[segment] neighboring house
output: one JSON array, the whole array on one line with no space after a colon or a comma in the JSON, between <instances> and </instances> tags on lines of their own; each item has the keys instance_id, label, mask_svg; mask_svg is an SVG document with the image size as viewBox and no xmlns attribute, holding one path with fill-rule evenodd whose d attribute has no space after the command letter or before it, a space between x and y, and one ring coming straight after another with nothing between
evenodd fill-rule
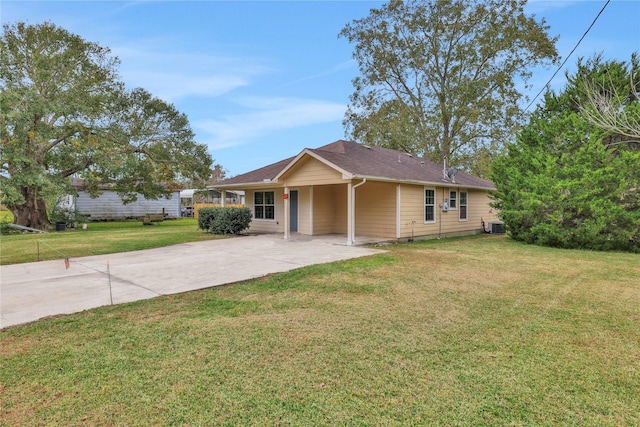
<instances>
[{"instance_id":1,"label":"neighboring house","mask_svg":"<svg viewBox=\"0 0 640 427\"><path fill-rule=\"evenodd\" d=\"M483 231L483 222L497 221L496 213L489 205L488 191L496 188L491 182L461 172L447 175L445 168L433 162L398 151L340 140L317 149L305 149L298 155L247 173L216 183L215 187L224 193L229 190L245 190L245 204L254 212L249 231L259 233L283 233L286 240L293 232L307 235L344 234L348 245L356 245L359 236L374 237L380 240L396 240L426 237L440 237L478 233Z\"/></svg>"},{"instance_id":2,"label":"neighboring house","mask_svg":"<svg viewBox=\"0 0 640 427\"><path fill-rule=\"evenodd\" d=\"M222 205L222 196L220 191L214 189L210 189L203 191L192 189L187 189L180 191L181 206L192 206L196 204L205 204ZM244 204L244 191L227 191L225 203L239 205Z\"/></svg>"},{"instance_id":3,"label":"neighboring house","mask_svg":"<svg viewBox=\"0 0 640 427\"><path fill-rule=\"evenodd\" d=\"M147 214L164 213L167 218L180 218L180 191L173 191L168 198L161 197L156 200L151 199L147 199L142 195L138 193L137 201L126 204L124 204L117 193L109 190L108 187L100 188L100 195L93 199L88 192L82 190L82 180L74 180L73 183L77 188L79 194L73 198L73 203L75 212L92 220L115 220L135 218L142 218Z\"/></svg>"}]
</instances>

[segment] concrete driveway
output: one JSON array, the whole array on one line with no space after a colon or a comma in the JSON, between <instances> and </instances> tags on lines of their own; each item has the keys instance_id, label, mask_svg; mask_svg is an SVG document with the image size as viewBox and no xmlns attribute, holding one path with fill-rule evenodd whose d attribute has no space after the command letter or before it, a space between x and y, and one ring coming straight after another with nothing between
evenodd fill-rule
<instances>
[{"instance_id":1,"label":"concrete driveway","mask_svg":"<svg viewBox=\"0 0 640 427\"><path fill-rule=\"evenodd\" d=\"M283 240L281 235L253 235L227 239L183 244L157 249L70 259L70 267L66 270L64 260L50 261L4 266L0 266L0 328L33 321L47 316L77 312L101 306L128 302L211 287L245 280L306 266L371 255L384 251L355 246L345 246L345 237L320 237Z\"/></svg>"}]
</instances>

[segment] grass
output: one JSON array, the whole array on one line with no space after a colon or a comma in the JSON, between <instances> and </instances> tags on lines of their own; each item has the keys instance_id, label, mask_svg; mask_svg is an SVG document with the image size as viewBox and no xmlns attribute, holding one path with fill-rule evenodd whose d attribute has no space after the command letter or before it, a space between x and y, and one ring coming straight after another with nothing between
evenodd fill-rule
<instances>
[{"instance_id":1,"label":"grass","mask_svg":"<svg viewBox=\"0 0 640 427\"><path fill-rule=\"evenodd\" d=\"M61 316L1 331L0 398L0 425L251 425L440 426L547 425L633 426L640 424L640 257L631 254L570 251L521 245L506 238L485 237L392 245L385 254L336 263L312 266L234 285Z\"/></svg>"},{"instance_id":2,"label":"grass","mask_svg":"<svg viewBox=\"0 0 640 427\"><path fill-rule=\"evenodd\" d=\"M0 265L4 265L56 259L60 259L66 256L75 257L123 252L160 247L181 243L221 238L198 229L196 219L183 218L178 220L159 222L149 226L144 226L141 221L99 222L89 223L86 230L79 228L67 230L63 232L51 232L43 234L13 234L1 236L0 255Z\"/></svg>"}]
</instances>

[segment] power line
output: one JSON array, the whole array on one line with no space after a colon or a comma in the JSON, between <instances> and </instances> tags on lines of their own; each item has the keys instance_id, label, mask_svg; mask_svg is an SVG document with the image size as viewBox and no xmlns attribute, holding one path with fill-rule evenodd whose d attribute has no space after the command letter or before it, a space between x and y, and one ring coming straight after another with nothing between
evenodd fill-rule
<instances>
[{"instance_id":1,"label":"power line","mask_svg":"<svg viewBox=\"0 0 640 427\"><path fill-rule=\"evenodd\" d=\"M569 54L547 82L538 93L525 109L525 113L529 109L544 90L546 88L547 88L553 79L557 74L564 66L569 58L574 52L591 29L592 28L611 0L607 0L603 7L594 19L591 24L576 44Z\"/></svg>"}]
</instances>

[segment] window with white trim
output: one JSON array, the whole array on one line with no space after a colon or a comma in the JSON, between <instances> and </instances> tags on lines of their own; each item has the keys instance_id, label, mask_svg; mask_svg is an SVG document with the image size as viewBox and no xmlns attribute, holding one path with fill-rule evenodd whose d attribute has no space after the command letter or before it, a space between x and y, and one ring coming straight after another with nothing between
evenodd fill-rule
<instances>
[{"instance_id":1,"label":"window with white trim","mask_svg":"<svg viewBox=\"0 0 640 427\"><path fill-rule=\"evenodd\" d=\"M275 219L275 191L255 191L254 194L254 219L266 219L271 220Z\"/></svg>"},{"instance_id":2,"label":"window with white trim","mask_svg":"<svg viewBox=\"0 0 640 427\"><path fill-rule=\"evenodd\" d=\"M434 223L436 219L435 214L436 210L435 189L425 189L425 210L424 223Z\"/></svg>"},{"instance_id":3,"label":"window with white trim","mask_svg":"<svg viewBox=\"0 0 640 427\"><path fill-rule=\"evenodd\" d=\"M468 193L465 191L460 191L459 215L459 220L465 220L465 222L468 218Z\"/></svg>"},{"instance_id":4,"label":"window with white trim","mask_svg":"<svg viewBox=\"0 0 640 427\"><path fill-rule=\"evenodd\" d=\"M450 210L454 210L457 209L457 191L455 190L450 190L449 193L449 201L448 206Z\"/></svg>"}]
</instances>

